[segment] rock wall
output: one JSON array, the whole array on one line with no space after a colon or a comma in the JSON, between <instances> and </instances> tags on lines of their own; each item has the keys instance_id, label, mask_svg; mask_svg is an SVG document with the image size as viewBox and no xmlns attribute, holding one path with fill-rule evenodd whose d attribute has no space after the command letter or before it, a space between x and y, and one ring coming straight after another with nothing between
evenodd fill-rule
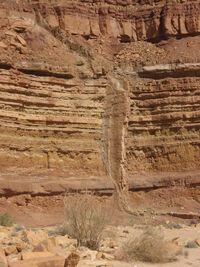
<instances>
[{"instance_id":1,"label":"rock wall","mask_svg":"<svg viewBox=\"0 0 200 267\"><path fill-rule=\"evenodd\" d=\"M105 77L99 74L100 78L95 78L86 60L73 53L47 30L38 24L33 14L29 17L20 12L10 11L8 18L5 14L1 19L1 26L2 39L0 43L1 54L0 75L0 162L1 168L11 168L15 166L22 168L32 167L55 168L64 168L72 172L80 169L84 172L100 173L103 169L100 150L101 128L104 109L104 102L106 83Z\"/></svg>"},{"instance_id":2,"label":"rock wall","mask_svg":"<svg viewBox=\"0 0 200 267\"><path fill-rule=\"evenodd\" d=\"M47 168L69 166L72 168L83 166L83 168L100 169L101 163L98 155L100 150L99 144L96 140L100 140L103 108L103 104L98 99L104 98L105 86L103 81L90 82L86 81L81 85L76 81L72 79L66 79L58 77L51 77L44 75L38 70L34 70L34 75L4 69L0 69L0 108L1 127L0 140L0 158L1 166L12 166L16 164L21 167L26 167L34 165Z\"/></svg>"},{"instance_id":3,"label":"rock wall","mask_svg":"<svg viewBox=\"0 0 200 267\"><path fill-rule=\"evenodd\" d=\"M178 171L199 169L200 143L199 145L200 97L199 75L200 67L199 37L200 25L199 21L200 1L195 1L123 0L41 1L17 1L0 1L0 102L0 169L40 167L48 169L55 168L67 170L68 175L77 176L81 173L95 175L105 175L103 160L102 142L105 138L104 121L111 109L116 118L108 128L114 132L109 138L117 139L117 132L121 133L123 122L118 123L124 111L124 106L131 106L126 127L127 136L119 147L125 146L128 160L124 163L132 180L140 173L164 171ZM110 96L108 90L110 77L115 77L120 82L126 80L128 98L122 98L126 103L118 101L108 110L106 105ZM112 166L118 166L117 148L113 146L110 156L114 161ZM113 87L113 94L117 93Z\"/></svg>"},{"instance_id":4,"label":"rock wall","mask_svg":"<svg viewBox=\"0 0 200 267\"><path fill-rule=\"evenodd\" d=\"M169 64L144 67L142 71L138 73L138 76L132 84L130 92L131 106L131 115L129 121L129 170L137 170L152 169L156 170L173 171L185 169L198 169L199 165L198 160L200 153L199 131L200 127L199 120L200 113L199 106L199 95L200 91L199 82L199 64L187 63L189 64Z\"/></svg>"},{"instance_id":5,"label":"rock wall","mask_svg":"<svg viewBox=\"0 0 200 267\"><path fill-rule=\"evenodd\" d=\"M47 21L51 27L59 27L73 34L79 34L87 38L94 38L102 35L115 37L120 39L123 42L146 40L157 41L161 39L173 36L178 36L199 34L200 30L199 22L200 18L199 14L200 8L200 1L166 1L161 0L133 1L105 1L88 1L83 1L59 1L59 5L56 1L31 1L34 2L40 2L34 5L40 10L42 15Z\"/></svg>"}]
</instances>

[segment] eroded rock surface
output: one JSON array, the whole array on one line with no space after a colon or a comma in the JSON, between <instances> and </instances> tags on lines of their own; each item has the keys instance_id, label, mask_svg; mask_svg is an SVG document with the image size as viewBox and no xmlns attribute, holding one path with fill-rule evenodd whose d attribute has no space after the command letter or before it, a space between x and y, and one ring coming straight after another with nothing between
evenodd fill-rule
<instances>
[{"instance_id":1,"label":"eroded rock surface","mask_svg":"<svg viewBox=\"0 0 200 267\"><path fill-rule=\"evenodd\" d=\"M125 175L132 184L136 177L141 177L140 184L144 183L144 175L150 172L169 171L196 171L194 179L181 176L182 183L199 183L198 176L200 150L199 141L199 125L200 111L199 100L200 58L199 45L200 19L199 15L200 1L129 0L125 1L39 1L9 1L0 1L0 141L1 195L12 195L15 191L19 193L44 193L64 191L67 186L63 186L63 179L68 178L69 187L84 187L85 181L89 180L89 187L95 187L112 189L112 185L105 184L105 166L109 164L118 173L115 181L126 187ZM125 97L112 102L108 88L113 77L121 84L125 81L127 85ZM104 123L111 109L107 109L109 98L113 105L113 123L109 125ZM56 168L58 171L48 175L34 175L40 168L50 170ZM37 183L32 185L36 177L44 177L43 184L38 190ZM46 184L49 176L52 183L60 175L59 185ZM107 152L103 143L112 141L111 150ZM173 180L173 175L167 175L164 180ZM148 184L158 183L155 176ZM123 118L124 106L129 110ZM26 181L23 186L19 183L20 179ZM116 166L121 164L122 168L117 171ZM108 162L108 153L110 153L111 162ZM117 92L117 88L113 88L113 95ZM15 181L20 168L22 171ZM105 135L105 124L108 130ZM31 184L26 183L30 178ZM120 172L127 171L126 175ZM11 182L5 183L5 179Z\"/></svg>"}]
</instances>

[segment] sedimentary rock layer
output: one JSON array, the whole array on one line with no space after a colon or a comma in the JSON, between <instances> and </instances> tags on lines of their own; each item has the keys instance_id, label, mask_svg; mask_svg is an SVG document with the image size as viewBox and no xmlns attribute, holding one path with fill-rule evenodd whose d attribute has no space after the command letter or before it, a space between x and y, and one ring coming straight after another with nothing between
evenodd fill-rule
<instances>
[{"instance_id":1,"label":"sedimentary rock layer","mask_svg":"<svg viewBox=\"0 0 200 267\"><path fill-rule=\"evenodd\" d=\"M103 163L104 153L109 157L113 175L118 184L124 182L119 180L121 170L128 169L130 181L141 173L159 171L178 171L199 169L200 146L199 142L200 102L200 67L199 63L200 1L130 1L109 0L89 1L13 1L0 1L0 169L39 167L50 169L54 168L67 170L68 175L75 177L81 173L95 175L105 175ZM108 89L111 76L120 82L126 81L127 85L126 97L117 93L117 87L113 86L111 93ZM102 140L112 144L109 152L104 150ZM130 114L124 117L125 108L130 108ZM110 118L110 123L105 124L105 118ZM123 168L118 168L122 162ZM127 132L126 139L123 132Z\"/></svg>"},{"instance_id":2,"label":"sedimentary rock layer","mask_svg":"<svg viewBox=\"0 0 200 267\"><path fill-rule=\"evenodd\" d=\"M129 165L130 170L135 169L142 169L149 168L164 170L172 170L188 168L189 169L195 169L199 167L198 159L200 155L200 141L199 143L200 117L200 89L199 64L171 64L145 67L139 74L140 78L136 78L132 85L130 92L131 106L131 114L129 122Z\"/></svg>"},{"instance_id":3,"label":"sedimentary rock layer","mask_svg":"<svg viewBox=\"0 0 200 267\"><path fill-rule=\"evenodd\" d=\"M84 0L86 1L59 1L59 3L56 1L38 1L36 4L34 0L32 3L45 19L51 27L59 27L74 34L78 34L90 38L98 37L102 35L120 38L121 42L125 42L143 40L152 40L157 41L161 39L173 36L194 35L199 34L200 30L199 22L200 18L199 14L200 8L200 1L164 1L162 0L154 1L90 1Z\"/></svg>"},{"instance_id":4,"label":"sedimentary rock layer","mask_svg":"<svg viewBox=\"0 0 200 267\"><path fill-rule=\"evenodd\" d=\"M38 75L25 74L19 71L0 69L0 117L1 121L0 144L0 157L1 166L7 166L16 164L22 167L34 165L33 164L49 168L57 166L70 166L70 168L75 168L83 164L83 168L100 168L101 164L99 156L100 147L99 142L101 135L101 125L102 121L101 116L103 112L103 104L100 100L105 96L105 84L103 80L99 81L85 81L81 86L76 80L47 76L42 74ZM72 160L75 156L76 160Z\"/></svg>"}]
</instances>

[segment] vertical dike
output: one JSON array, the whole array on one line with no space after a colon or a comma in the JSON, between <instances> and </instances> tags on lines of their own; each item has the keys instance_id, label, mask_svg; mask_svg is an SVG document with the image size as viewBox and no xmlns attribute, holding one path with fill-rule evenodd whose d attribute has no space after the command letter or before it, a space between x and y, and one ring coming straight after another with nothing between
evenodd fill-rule
<instances>
[{"instance_id":1,"label":"vertical dike","mask_svg":"<svg viewBox=\"0 0 200 267\"><path fill-rule=\"evenodd\" d=\"M120 210L125 211L129 213L136 213L129 207L129 188L127 179L126 174L126 140L128 124L130 110L129 95L128 84L124 81L120 81L116 79L110 78L107 88L107 92L105 102L105 113L103 126L102 147L102 155L105 168L107 174L113 182L115 187L115 192L116 202Z\"/></svg>"}]
</instances>

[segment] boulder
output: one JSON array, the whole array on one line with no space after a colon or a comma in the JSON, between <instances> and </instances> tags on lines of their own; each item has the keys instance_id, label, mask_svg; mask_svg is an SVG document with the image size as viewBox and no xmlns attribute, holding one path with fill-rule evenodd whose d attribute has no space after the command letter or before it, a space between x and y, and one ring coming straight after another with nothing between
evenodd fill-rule
<instances>
[{"instance_id":1,"label":"boulder","mask_svg":"<svg viewBox=\"0 0 200 267\"><path fill-rule=\"evenodd\" d=\"M48 238L48 234L44 231L40 230L34 231L29 230L31 231L24 230L22 234L23 240L26 240L28 243L34 247L38 245L45 240L49 239Z\"/></svg>"},{"instance_id":2,"label":"boulder","mask_svg":"<svg viewBox=\"0 0 200 267\"><path fill-rule=\"evenodd\" d=\"M80 255L78 253L74 252L73 252L69 254L65 261L65 267L76 267L78 264L80 260Z\"/></svg>"},{"instance_id":3,"label":"boulder","mask_svg":"<svg viewBox=\"0 0 200 267\"><path fill-rule=\"evenodd\" d=\"M55 253L55 252L57 249L58 245L56 237L50 237L52 238L47 238L49 239L45 240L38 245L32 250L35 252L39 252L46 251L50 252Z\"/></svg>"},{"instance_id":4,"label":"boulder","mask_svg":"<svg viewBox=\"0 0 200 267\"><path fill-rule=\"evenodd\" d=\"M15 245L9 245L4 248L4 249L6 256L13 254L17 254L18 253L17 249Z\"/></svg>"},{"instance_id":5,"label":"boulder","mask_svg":"<svg viewBox=\"0 0 200 267\"><path fill-rule=\"evenodd\" d=\"M19 238L15 240L15 243L17 251L20 252L24 250L25 248L26 250L27 244L20 239Z\"/></svg>"},{"instance_id":6,"label":"boulder","mask_svg":"<svg viewBox=\"0 0 200 267\"><path fill-rule=\"evenodd\" d=\"M0 267L7 267L8 265L7 264L7 260L3 249L0 247Z\"/></svg>"}]
</instances>

